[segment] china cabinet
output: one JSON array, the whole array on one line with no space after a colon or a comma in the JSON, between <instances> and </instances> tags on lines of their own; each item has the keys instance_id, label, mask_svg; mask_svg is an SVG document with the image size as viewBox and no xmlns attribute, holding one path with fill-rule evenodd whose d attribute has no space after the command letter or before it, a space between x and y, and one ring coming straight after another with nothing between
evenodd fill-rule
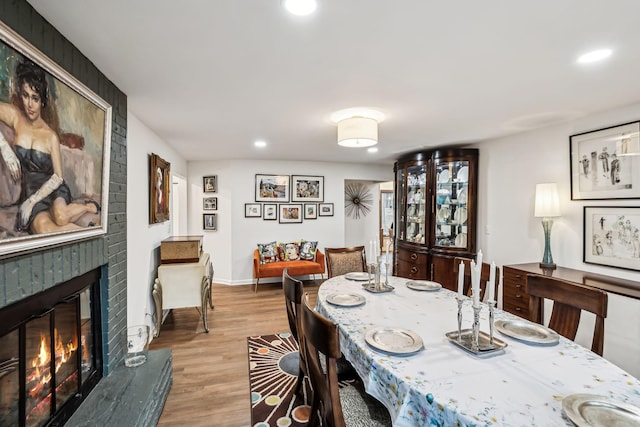
<instances>
[{"instance_id":1,"label":"china cabinet","mask_svg":"<svg viewBox=\"0 0 640 427\"><path fill-rule=\"evenodd\" d=\"M478 149L439 149L431 151L423 151L409 154L399 159L395 164L396 226L394 253L394 274L408 278L439 281L444 287L454 290L455 286L455 278L453 272L453 260L456 256L473 257L476 251L476 209Z\"/></svg>"}]
</instances>

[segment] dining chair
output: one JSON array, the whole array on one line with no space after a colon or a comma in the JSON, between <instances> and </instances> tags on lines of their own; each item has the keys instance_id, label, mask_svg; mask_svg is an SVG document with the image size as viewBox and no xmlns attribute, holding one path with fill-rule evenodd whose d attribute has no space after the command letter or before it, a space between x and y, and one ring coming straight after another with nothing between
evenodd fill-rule
<instances>
[{"instance_id":1,"label":"dining chair","mask_svg":"<svg viewBox=\"0 0 640 427\"><path fill-rule=\"evenodd\" d=\"M343 387L339 387L337 372L337 361L341 356L338 325L314 310L309 304L309 294L305 293L302 309L302 319L301 323L304 339L304 349L313 393L313 397L309 419L308 426L313 427L320 425L330 427L363 426L391 426L390 415L384 406L360 388L350 385ZM325 361L326 370L323 370L321 360Z\"/></svg>"},{"instance_id":2,"label":"dining chair","mask_svg":"<svg viewBox=\"0 0 640 427\"><path fill-rule=\"evenodd\" d=\"M362 272L367 271L365 251L364 246L353 246L355 247L335 248L325 248L325 254L327 262L327 266L328 278L346 274L352 272Z\"/></svg>"},{"instance_id":3,"label":"dining chair","mask_svg":"<svg viewBox=\"0 0 640 427\"><path fill-rule=\"evenodd\" d=\"M601 356L603 352L604 336L604 320L607 316L608 294L603 290L553 277L532 275L527 276L526 291L529 296L529 311L532 317L530 320L543 325L541 307L545 298L553 301L553 307L548 327L567 338L571 340L575 339L580 320L581 311L584 310L595 314L596 318L591 350Z\"/></svg>"},{"instance_id":4,"label":"dining chair","mask_svg":"<svg viewBox=\"0 0 640 427\"><path fill-rule=\"evenodd\" d=\"M299 335L301 333L300 322L300 308L304 291L303 285L302 281L295 279L288 274L288 269L284 269L282 278L287 316L291 333L298 344L299 350L299 370L295 388L295 393L299 395L303 381L306 374L306 363L304 357L304 353Z\"/></svg>"},{"instance_id":5,"label":"dining chair","mask_svg":"<svg viewBox=\"0 0 640 427\"><path fill-rule=\"evenodd\" d=\"M460 263L462 262L465 266L464 273L464 280L463 293L470 297L472 296L471 283L471 258L454 257L454 272L456 279L456 290L457 288L457 281ZM484 301L488 282L489 282L491 270L491 265L483 262L482 265L480 281L480 301ZM495 272L494 295L497 301L498 291L498 285L500 274L500 270L498 266L495 266Z\"/></svg>"}]
</instances>

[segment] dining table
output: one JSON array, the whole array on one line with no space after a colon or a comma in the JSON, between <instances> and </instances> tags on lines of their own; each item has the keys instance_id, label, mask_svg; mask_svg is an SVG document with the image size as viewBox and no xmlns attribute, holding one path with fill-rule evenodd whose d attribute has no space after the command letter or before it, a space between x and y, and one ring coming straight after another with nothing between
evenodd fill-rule
<instances>
[{"instance_id":1,"label":"dining table","mask_svg":"<svg viewBox=\"0 0 640 427\"><path fill-rule=\"evenodd\" d=\"M585 396L598 396L634 410L640 407L640 381L614 364L584 347L549 330L552 334L541 340L493 329L494 350L483 352L458 345L455 338L458 330L458 294L431 282L423 282L392 276L380 278L392 288L387 292L374 292L367 290L368 282L365 278L350 279L345 275L327 279L318 289L316 310L339 326L341 351L357 372L367 392L386 406L394 426L573 426L572 420L563 409L563 399ZM393 336L388 348L372 339L376 333L405 333L418 338L419 347L393 347ZM471 297L461 296L462 330L471 329L474 317ZM493 311L494 324L527 325L527 321L495 307ZM489 306L482 302L479 319L479 329L483 336L490 335ZM572 413L573 419L587 415Z\"/></svg>"}]
</instances>

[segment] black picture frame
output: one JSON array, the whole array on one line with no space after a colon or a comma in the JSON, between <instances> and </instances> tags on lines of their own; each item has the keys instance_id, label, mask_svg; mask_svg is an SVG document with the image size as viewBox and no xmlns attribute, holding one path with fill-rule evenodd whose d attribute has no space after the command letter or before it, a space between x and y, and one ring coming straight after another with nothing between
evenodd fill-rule
<instances>
[{"instance_id":1,"label":"black picture frame","mask_svg":"<svg viewBox=\"0 0 640 427\"><path fill-rule=\"evenodd\" d=\"M318 206L318 216L333 216L334 214L334 204L332 203L320 203Z\"/></svg>"},{"instance_id":2,"label":"black picture frame","mask_svg":"<svg viewBox=\"0 0 640 427\"><path fill-rule=\"evenodd\" d=\"M312 219L317 219L318 215L318 204L314 203L308 204L304 203L304 218L305 220Z\"/></svg>"},{"instance_id":3,"label":"black picture frame","mask_svg":"<svg viewBox=\"0 0 640 427\"><path fill-rule=\"evenodd\" d=\"M217 229L217 213L205 213L207 214L203 214L203 229L207 231L216 231Z\"/></svg>"},{"instance_id":4,"label":"black picture frame","mask_svg":"<svg viewBox=\"0 0 640 427\"><path fill-rule=\"evenodd\" d=\"M626 206L584 206L583 222L584 226L583 239L583 261L586 263L618 268L640 271L640 207Z\"/></svg>"},{"instance_id":5,"label":"black picture frame","mask_svg":"<svg viewBox=\"0 0 640 427\"><path fill-rule=\"evenodd\" d=\"M290 223L302 223L303 219L303 204L278 204L279 215L278 213L279 223L283 224Z\"/></svg>"},{"instance_id":6,"label":"black picture frame","mask_svg":"<svg viewBox=\"0 0 640 427\"><path fill-rule=\"evenodd\" d=\"M640 156L626 155L625 150L633 138L639 138L640 128L640 121L636 121L606 128L570 135L570 154L571 200L592 200L635 199L640 198Z\"/></svg>"},{"instance_id":7,"label":"black picture frame","mask_svg":"<svg viewBox=\"0 0 640 427\"><path fill-rule=\"evenodd\" d=\"M218 182L217 175L211 175L209 176L204 176L203 179L203 192L206 193L217 193L218 189Z\"/></svg>"},{"instance_id":8,"label":"black picture frame","mask_svg":"<svg viewBox=\"0 0 640 427\"><path fill-rule=\"evenodd\" d=\"M290 199L290 179L289 175L256 174L255 179L255 202L281 202L288 203Z\"/></svg>"},{"instance_id":9,"label":"black picture frame","mask_svg":"<svg viewBox=\"0 0 640 427\"><path fill-rule=\"evenodd\" d=\"M259 203L245 203L245 218L260 218L262 215L262 205Z\"/></svg>"},{"instance_id":10,"label":"black picture frame","mask_svg":"<svg viewBox=\"0 0 640 427\"><path fill-rule=\"evenodd\" d=\"M291 202L323 202L324 198L324 176L314 176L292 175L291 178Z\"/></svg>"},{"instance_id":11,"label":"black picture frame","mask_svg":"<svg viewBox=\"0 0 640 427\"><path fill-rule=\"evenodd\" d=\"M204 197L203 200L203 210L217 210L217 197Z\"/></svg>"},{"instance_id":12,"label":"black picture frame","mask_svg":"<svg viewBox=\"0 0 640 427\"><path fill-rule=\"evenodd\" d=\"M263 220L271 221L272 220L277 220L278 218L278 205L276 204L265 204L267 203L263 204Z\"/></svg>"}]
</instances>

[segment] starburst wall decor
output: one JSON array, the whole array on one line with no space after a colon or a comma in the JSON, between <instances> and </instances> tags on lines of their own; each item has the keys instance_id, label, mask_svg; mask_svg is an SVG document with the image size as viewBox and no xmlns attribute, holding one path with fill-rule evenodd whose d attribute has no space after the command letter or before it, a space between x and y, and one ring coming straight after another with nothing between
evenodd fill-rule
<instances>
[{"instance_id":1,"label":"starburst wall decor","mask_svg":"<svg viewBox=\"0 0 640 427\"><path fill-rule=\"evenodd\" d=\"M364 217L370 212L373 204L373 197L369 189L364 184L358 183L350 183L345 186L345 210L348 217L359 219L361 215Z\"/></svg>"}]
</instances>

